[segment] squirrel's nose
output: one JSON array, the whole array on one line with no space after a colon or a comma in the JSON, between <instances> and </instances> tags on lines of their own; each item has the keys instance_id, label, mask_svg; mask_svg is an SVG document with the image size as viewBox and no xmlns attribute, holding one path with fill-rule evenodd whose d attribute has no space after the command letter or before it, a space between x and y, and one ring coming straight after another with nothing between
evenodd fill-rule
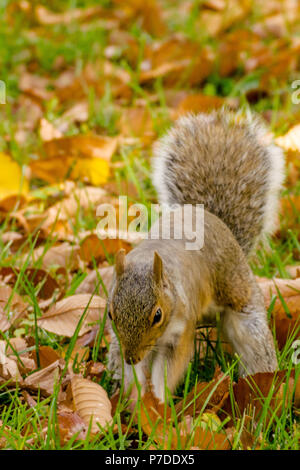
<instances>
[{"instance_id":1,"label":"squirrel's nose","mask_svg":"<svg viewBox=\"0 0 300 470\"><path fill-rule=\"evenodd\" d=\"M132 356L128 355L128 357L126 354L125 358L126 364L127 362L130 366L130 364L134 364L134 365L138 363L140 360L141 359L137 356Z\"/></svg>"}]
</instances>

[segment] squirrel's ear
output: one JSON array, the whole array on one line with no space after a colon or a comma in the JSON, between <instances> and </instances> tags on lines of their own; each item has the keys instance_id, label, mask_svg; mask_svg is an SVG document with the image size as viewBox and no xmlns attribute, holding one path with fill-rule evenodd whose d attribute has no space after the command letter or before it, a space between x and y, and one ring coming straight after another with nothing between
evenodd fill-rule
<instances>
[{"instance_id":1,"label":"squirrel's ear","mask_svg":"<svg viewBox=\"0 0 300 470\"><path fill-rule=\"evenodd\" d=\"M158 284L162 281L163 275L163 262L161 258L157 252L155 250L154 254L153 269L154 279L156 283L157 284Z\"/></svg>"},{"instance_id":2,"label":"squirrel's ear","mask_svg":"<svg viewBox=\"0 0 300 470\"><path fill-rule=\"evenodd\" d=\"M116 261L115 266L117 277L121 276L124 272L125 268L125 250L123 249L121 249L117 252L116 257Z\"/></svg>"}]
</instances>

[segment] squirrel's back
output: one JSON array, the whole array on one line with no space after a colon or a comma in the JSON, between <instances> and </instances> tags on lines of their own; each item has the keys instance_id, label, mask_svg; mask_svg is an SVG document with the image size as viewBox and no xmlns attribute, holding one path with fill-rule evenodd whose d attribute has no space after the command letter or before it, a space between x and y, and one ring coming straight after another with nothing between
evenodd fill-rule
<instances>
[{"instance_id":1,"label":"squirrel's back","mask_svg":"<svg viewBox=\"0 0 300 470\"><path fill-rule=\"evenodd\" d=\"M263 126L255 120L232 114L231 112L222 111L209 114L190 115L180 118L166 136L161 139L155 151L154 166L154 182L161 203L172 204L204 204L204 209L218 216L230 229L246 254L250 252L262 235L272 233L275 224L279 193L284 177L284 160L282 151L273 144L266 144L264 140L266 132Z\"/></svg>"}]
</instances>

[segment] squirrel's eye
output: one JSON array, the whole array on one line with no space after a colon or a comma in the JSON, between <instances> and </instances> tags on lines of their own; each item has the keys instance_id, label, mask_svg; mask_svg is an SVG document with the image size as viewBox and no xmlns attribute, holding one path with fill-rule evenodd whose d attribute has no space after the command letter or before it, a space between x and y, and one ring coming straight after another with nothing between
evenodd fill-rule
<instances>
[{"instance_id":1,"label":"squirrel's eye","mask_svg":"<svg viewBox=\"0 0 300 470\"><path fill-rule=\"evenodd\" d=\"M162 312L160 308L158 308L153 318L153 320L152 325L153 325L160 322L160 321L162 317Z\"/></svg>"}]
</instances>

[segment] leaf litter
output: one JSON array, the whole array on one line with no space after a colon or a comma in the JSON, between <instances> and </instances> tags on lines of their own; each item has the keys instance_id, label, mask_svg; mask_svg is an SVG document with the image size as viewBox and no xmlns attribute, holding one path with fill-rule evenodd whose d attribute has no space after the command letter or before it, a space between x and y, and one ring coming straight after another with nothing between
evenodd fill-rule
<instances>
[{"instance_id":1,"label":"leaf litter","mask_svg":"<svg viewBox=\"0 0 300 470\"><path fill-rule=\"evenodd\" d=\"M100 6L55 11L35 2L11 2L7 12L8 23L13 24L17 13L22 12L29 24L26 34L34 43L53 27L67 27L76 22L84 32L97 23L107 30L108 41L103 57L84 63L80 74L60 56L53 65L56 76L37 70L36 57L19 66L19 95L15 102L16 122L15 141L23 146L33 137L33 147L24 169L6 151L0 153L0 163L7 170L0 180L0 216L7 226L1 237L8 254L1 269L0 302L0 384L11 390L18 386L29 409L38 409L39 397L48 398L57 395L57 429L62 447L75 437L78 441L93 437L104 439L107 427L114 426L121 391L109 395L101 384L107 372L103 361L111 338L104 324L106 296L113 274L113 267L107 263L107 254L112 259L120 246L129 251L139 239L117 239L101 244L95 233L95 227L85 226L78 231L75 226L87 215L94 218L97 205L108 201L115 205L115 196L119 195L119 172L122 168L124 151L132 152L134 163L142 151L148 156L152 144L163 128L185 113L205 112L225 106L235 109L241 104L240 99L219 96L204 85L217 72L225 81L242 69L246 77L263 70L244 93L255 103L260 96L270 97L274 75L282 86L297 70L298 41L288 39L289 32L297 33L300 14L298 2L270 2L260 7L260 19L247 29L244 23L257 2L210 0L195 6L189 1L176 6L183 18L195 18L194 27L208 38L214 38L215 45L206 40L204 45L189 35L174 33L169 26L173 8L165 9L158 0L125 2L114 0L110 9ZM234 381L217 367L212 379L197 382L183 398L175 399L175 405L158 403L149 386L139 403L142 432L159 448L231 449L238 433L242 448L255 448L261 441L254 438L255 428L264 411L263 403L269 399L269 409L264 419L271 423L280 415L292 394L293 411L299 409L299 375L296 370L259 374ZM293 279L259 279L267 310L272 305L270 322L280 349L299 337L300 273L296 266L285 269ZM276 143L286 152L288 171L287 185L292 187L299 178L299 124L297 119L276 136ZM277 235L284 238L289 230L299 228L298 211L300 205L297 193L282 198L282 213L288 221ZM4 448L13 437L13 428L1 422L0 446ZM143 47L129 28L136 23L148 35ZM54 118L46 110L51 100L56 100L60 111ZM36 330L44 339L59 336L58 343L37 344ZM30 447L38 437L28 424L26 443ZM41 435L47 437L50 417L41 418ZM99 107L91 107L91 89L100 101ZM140 192L127 187L124 192L137 200ZM121 426L127 429L128 415L120 413ZM210 332L211 344L218 342L216 330ZM136 71L133 75L119 58L124 59ZM106 132L105 122L113 122L113 132ZM29 295L25 279L33 286L34 294ZM134 424L130 429L128 438L137 431ZM165 104L160 91L158 86L164 86ZM110 93L111 103L104 103ZM87 124L94 119L93 129ZM10 143L9 132L4 138ZM135 90L141 95L133 98ZM34 247L27 242L34 239Z\"/></svg>"}]
</instances>

